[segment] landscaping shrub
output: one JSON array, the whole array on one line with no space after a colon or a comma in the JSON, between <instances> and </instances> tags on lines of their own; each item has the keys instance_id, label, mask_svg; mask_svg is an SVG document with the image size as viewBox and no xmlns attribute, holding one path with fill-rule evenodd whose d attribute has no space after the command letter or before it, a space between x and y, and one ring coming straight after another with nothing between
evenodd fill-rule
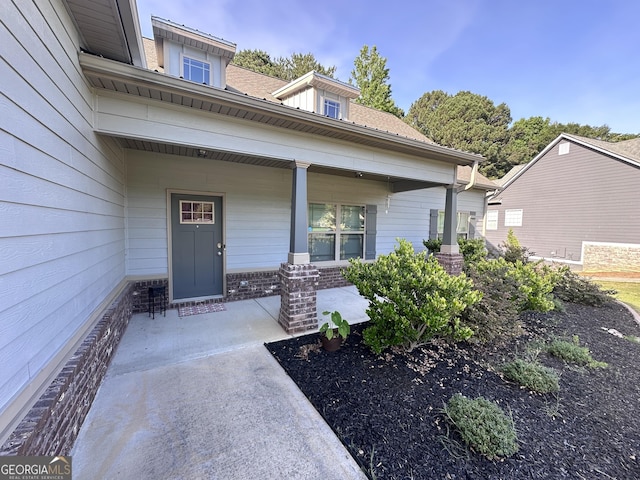
<instances>
[{"instance_id":1,"label":"landscaping shrub","mask_svg":"<svg viewBox=\"0 0 640 480\"><path fill-rule=\"evenodd\" d=\"M590 280L575 273L566 265L557 269L553 294L558 298L563 301L582 304L592 306L600 306L613 301L613 297L617 292L614 290L609 290L603 289L598 285Z\"/></svg>"},{"instance_id":2,"label":"landscaping shrub","mask_svg":"<svg viewBox=\"0 0 640 480\"><path fill-rule=\"evenodd\" d=\"M518 318L521 305L525 304L526 296L520 290L514 276L509 273L514 267L505 261L490 260L474 264L469 264L466 268L467 274L473 281L475 288L483 294L480 301L470 305L461 313L462 322L475 332L468 341L481 344L492 343L497 344L502 343L522 333L522 325Z\"/></svg>"},{"instance_id":3,"label":"landscaping shrub","mask_svg":"<svg viewBox=\"0 0 640 480\"><path fill-rule=\"evenodd\" d=\"M512 287L501 293L515 301L519 311L532 310L544 312L552 310L554 306L552 291L555 284L555 277L553 271L548 267L537 264L518 262L513 263L509 262L502 258L477 262L474 267L477 272L475 276L482 274L505 277L504 283L517 286L519 295L514 295Z\"/></svg>"},{"instance_id":4,"label":"landscaping shrub","mask_svg":"<svg viewBox=\"0 0 640 480\"><path fill-rule=\"evenodd\" d=\"M510 263L515 263L519 261L526 264L531 253L527 247L522 247L519 242L512 229L509 229L507 236L507 240L498 246L501 248L503 258Z\"/></svg>"},{"instance_id":5,"label":"landscaping shrub","mask_svg":"<svg viewBox=\"0 0 640 480\"><path fill-rule=\"evenodd\" d=\"M474 450L484 455L491 460L512 455L518 451L517 436L513 420L510 416L506 415L497 404L482 397L470 399L460 394L454 394L445 406L444 411L448 419L459 432L465 443Z\"/></svg>"},{"instance_id":6,"label":"landscaping shrub","mask_svg":"<svg viewBox=\"0 0 640 480\"><path fill-rule=\"evenodd\" d=\"M373 263L364 263L358 259L350 259L350 265L344 272L345 278L357 287L360 294L369 300L367 312L372 325L363 332L364 341L374 352L379 353L388 347L397 345L409 351L436 336L447 337L457 341L469 338L473 332L469 327L462 325L458 316L468 305L477 302L481 297L481 293L474 290L471 280L464 275L454 276L447 274L437 260L425 252L415 253L412 244L405 240L399 240L399 244L391 254L381 256Z\"/></svg>"},{"instance_id":7,"label":"landscaping shrub","mask_svg":"<svg viewBox=\"0 0 640 480\"><path fill-rule=\"evenodd\" d=\"M532 362L521 359L516 359L503 366L502 371L505 377L533 391L540 393L546 393L557 392L559 389L559 380L557 372L553 369L542 365L536 362Z\"/></svg>"},{"instance_id":8,"label":"landscaping shrub","mask_svg":"<svg viewBox=\"0 0 640 480\"><path fill-rule=\"evenodd\" d=\"M483 239L469 239L459 238L458 241L460 252L463 256L465 265L474 263L485 259L487 255L487 250ZM442 241L441 239L429 239L422 242L431 254L439 253L441 249Z\"/></svg>"},{"instance_id":9,"label":"landscaping shrub","mask_svg":"<svg viewBox=\"0 0 640 480\"><path fill-rule=\"evenodd\" d=\"M582 366L586 366L592 368L603 368L607 366L606 363L597 361L593 359L588 348L579 345L579 340L577 336L574 336L571 342L559 339L554 340L548 345L547 349L548 353L569 363L573 363Z\"/></svg>"}]
</instances>

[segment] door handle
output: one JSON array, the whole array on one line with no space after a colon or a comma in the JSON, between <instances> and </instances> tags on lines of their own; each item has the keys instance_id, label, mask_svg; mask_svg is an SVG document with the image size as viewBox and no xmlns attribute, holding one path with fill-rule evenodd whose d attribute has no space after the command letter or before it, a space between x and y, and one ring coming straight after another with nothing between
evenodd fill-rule
<instances>
[{"instance_id":1,"label":"door handle","mask_svg":"<svg viewBox=\"0 0 640 480\"><path fill-rule=\"evenodd\" d=\"M222 256L222 252L220 251L218 251L217 254L218 256Z\"/></svg>"}]
</instances>

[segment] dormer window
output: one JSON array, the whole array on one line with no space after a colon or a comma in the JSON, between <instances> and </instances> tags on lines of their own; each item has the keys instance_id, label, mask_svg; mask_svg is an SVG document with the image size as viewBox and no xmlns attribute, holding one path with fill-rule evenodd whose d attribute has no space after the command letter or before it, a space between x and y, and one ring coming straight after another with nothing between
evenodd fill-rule
<instances>
[{"instance_id":1,"label":"dormer window","mask_svg":"<svg viewBox=\"0 0 640 480\"><path fill-rule=\"evenodd\" d=\"M210 63L191 58L185 55L182 62L183 69L182 76L184 79L199 83L210 84L211 63Z\"/></svg>"},{"instance_id":2,"label":"dormer window","mask_svg":"<svg viewBox=\"0 0 640 480\"><path fill-rule=\"evenodd\" d=\"M220 88L226 88L226 68L235 55L236 45L223 39L156 17L152 17L152 24L155 40L158 65L164 69L164 73L197 83Z\"/></svg>"},{"instance_id":3,"label":"dormer window","mask_svg":"<svg viewBox=\"0 0 640 480\"><path fill-rule=\"evenodd\" d=\"M336 101L325 99L324 102L324 115L325 115L331 118L338 119L340 118L340 103Z\"/></svg>"},{"instance_id":4,"label":"dormer window","mask_svg":"<svg viewBox=\"0 0 640 480\"><path fill-rule=\"evenodd\" d=\"M273 92L273 96L280 100L286 105L326 116L334 119L345 120L349 119L349 102L360 95L360 90L353 86L327 76L312 71Z\"/></svg>"}]
</instances>

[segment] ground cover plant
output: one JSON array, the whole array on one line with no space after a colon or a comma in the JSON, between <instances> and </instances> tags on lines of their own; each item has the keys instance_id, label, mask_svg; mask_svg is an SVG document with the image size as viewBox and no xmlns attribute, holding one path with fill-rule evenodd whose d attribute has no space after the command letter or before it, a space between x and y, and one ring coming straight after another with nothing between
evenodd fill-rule
<instances>
[{"instance_id":1,"label":"ground cover plant","mask_svg":"<svg viewBox=\"0 0 640 480\"><path fill-rule=\"evenodd\" d=\"M397 281L389 283L358 269L360 285L366 292L381 330L376 331L374 321L352 326L352 333L337 352L329 353L319 350L317 333L266 345L270 351L322 415L370 479L556 479L640 478L640 422L636 421L640 400L640 343L628 339L640 337L640 327L625 307L609 300L599 289L584 288L563 270L552 270L519 258L469 262L454 286L467 295L470 281L481 298L456 307L455 312L409 300L431 295L448 302L449 280L439 277L433 282L426 277L441 275L425 256L426 267L413 265L414 252L405 251L406 259L387 259L381 276L391 273ZM557 356L552 344L564 340L568 351L587 355L586 364ZM424 306L442 314L435 324L418 314ZM435 327L417 343L414 331L424 323ZM566 286L561 302L552 292L563 280ZM451 334L456 329L473 332L472 336ZM412 341L394 341L397 331ZM412 325L405 316L416 315L419 321ZM392 298L400 308L387 310ZM516 245L513 251L527 254L525 249Z\"/></svg>"}]
</instances>

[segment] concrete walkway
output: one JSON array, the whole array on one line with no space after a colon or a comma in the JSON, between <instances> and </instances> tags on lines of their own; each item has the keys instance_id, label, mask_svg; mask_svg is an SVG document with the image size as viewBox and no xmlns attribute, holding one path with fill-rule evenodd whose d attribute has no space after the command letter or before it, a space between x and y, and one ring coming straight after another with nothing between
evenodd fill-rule
<instances>
[{"instance_id":1,"label":"concrete walkway","mask_svg":"<svg viewBox=\"0 0 640 480\"><path fill-rule=\"evenodd\" d=\"M289 337L277 323L280 296L263 299L226 303L226 311L180 318L174 309L153 320L142 313L132 318L75 444L72 454L75 479L249 479L366 479L364 475L332 431L262 344ZM318 311L338 309L351 324L365 320L366 301L360 297L354 287L318 291Z\"/></svg>"}]
</instances>

